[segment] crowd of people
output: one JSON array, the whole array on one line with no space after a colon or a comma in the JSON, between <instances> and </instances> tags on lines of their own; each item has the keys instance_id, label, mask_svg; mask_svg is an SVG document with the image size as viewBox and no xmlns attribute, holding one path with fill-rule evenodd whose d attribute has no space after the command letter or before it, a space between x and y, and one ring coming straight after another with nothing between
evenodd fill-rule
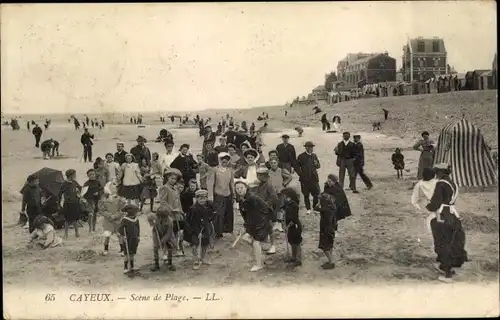
<instances>
[{"instance_id":1,"label":"crowd of people","mask_svg":"<svg viewBox=\"0 0 500 320\"><path fill-rule=\"evenodd\" d=\"M323 251L327 260L321 267L332 270L335 266L332 253L338 222L352 214L343 185L346 169L349 177L349 191L359 193L355 182L359 174L369 191L374 185L364 172L364 151L360 135L354 135L352 140L349 132L343 132L343 139L335 148L339 174L329 174L321 191L318 170L321 166L312 141L305 142L303 153L298 154L288 135L282 135L282 142L264 156L262 151L263 141L260 131L234 123L234 118L221 119L214 133L209 119L196 119L203 141L202 153L191 154L189 144L181 143L176 153L173 135L165 129L160 132L160 139L165 145L165 154L152 153L146 145L147 141L143 136L138 136L136 145L126 152L124 142L117 142L117 151L95 159L93 167L86 172L88 180L81 186L76 180L76 170L70 169L65 172L66 180L62 186L57 200L61 208L58 213L64 220L64 238L68 237L69 226L73 227L75 236L79 238L79 219L86 214L90 233L95 232L97 219L100 215L105 237L103 255L109 254L110 237L117 234L121 254L124 258L124 273L131 275L138 273L134 258L139 246L141 231L138 215L146 214L153 241L153 271L160 270L160 257L167 265L169 270L175 271L174 257L184 255L184 242L192 247L194 270L210 263L208 258L210 250L227 235L235 236L234 247L241 240L251 243L255 263L250 270L257 271L264 268L262 251L274 255L277 251L276 234L284 232L287 245L286 261L291 268L302 265L301 243L303 227L299 212L301 202L298 192L289 185L297 176L307 214L316 213L320 215L318 248ZM415 187L412 202L419 209L420 191L428 201L426 208L435 215L429 220L438 256L439 268L444 274L443 281L450 281L455 267L460 267L467 259L464 247L465 238L458 215L453 205L457 197L457 187L449 177L449 166L442 164L433 167L424 154L431 143L426 132L415 148L422 148L420 178L426 181L433 178L434 184L419 182ZM24 188L22 214L27 216L31 242L37 239L39 246L46 248L60 245L62 241L54 234L54 224L50 217L41 217L42 193L37 176L30 175ZM92 162L92 136L86 129L81 138L85 161ZM404 156L397 149L391 160L400 177L404 168ZM235 216L238 212L244 220L244 228L235 234ZM149 211L145 211L144 206L149 201Z\"/></svg>"}]
</instances>

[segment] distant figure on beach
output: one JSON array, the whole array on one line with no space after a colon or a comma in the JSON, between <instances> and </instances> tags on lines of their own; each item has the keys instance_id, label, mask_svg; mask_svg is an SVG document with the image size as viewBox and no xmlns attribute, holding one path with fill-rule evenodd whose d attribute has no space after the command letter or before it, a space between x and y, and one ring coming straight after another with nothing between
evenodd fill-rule
<instances>
[{"instance_id":1,"label":"distant figure on beach","mask_svg":"<svg viewBox=\"0 0 500 320\"><path fill-rule=\"evenodd\" d=\"M330 129L330 124L327 118L327 114L325 113L324 113L321 119L322 129L324 131L329 131Z\"/></svg>"},{"instance_id":2,"label":"distant figure on beach","mask_svg":"<svg viewBox=\"0 0 500 320\"><path fill-rule=\"evenodd\" d=\"M418 141L414 144L413 149L416 150L421 151L421 154L419 158L418 168L417 179L422 179L423 175L423 170L426 168L432 168L433 164L434 156L434 145L435 145L434 141L429 138L429 132L425 131L421 135L422 139Z\"/></svg>"},{"instance_id":3,"label":"distant figure on beach","mask_svg":"<svg viewBox=\"0 0 500 320\"><path fill-rule=\"evenodd\" d=\"M337 114L332 118L333 126L333 131L336 132L340 132L341 130L341 119L339 115Z\"/></svg>"},{"instance_id":4,"label":"distant figure on beach","mask_svg":"<svg viewBox=\"0 0 500 320\"><path fill-rule=\"evenodd\" d=\"M288 113L286 109L284 113L285 114L285 118L286 117Z\"/></svg>"},{"instance_id":5,"label":"distant figure on beach","mask_svg":"<svg viewBox=\"0 0 500 320\"><path fill-rule=\"evenodd\" d=\"M40 142L41 137L43 132L41 128L37 125L39 124L35 124L35 126L32 131L33 136L34 134L35 140L35 147L38 148L39 148Z\"/></svg>"},{"instance_id":6,"label":"distant figure on beach","mask_svg":"<svg viewBox=\"0 0 500 320\"><path fill-rule=\"evenodd\" d=\"M383 108L382 111L383 109L384 115L384 119L387 120L388 119L389 111Z\"/></svg>"}]
</instances>

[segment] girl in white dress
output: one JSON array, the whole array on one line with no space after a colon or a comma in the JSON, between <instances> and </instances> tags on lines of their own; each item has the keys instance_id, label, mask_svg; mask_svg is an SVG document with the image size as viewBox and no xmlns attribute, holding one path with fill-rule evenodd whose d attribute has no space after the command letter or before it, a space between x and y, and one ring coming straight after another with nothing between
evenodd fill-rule
<instances>
[{"instance_id":1,"label":"girl in white dress","mask_svg":"<svg viewBox=\"0 0 500 320\"><path fill-rule=\"evenodd\" d=\"M120 190L119 195L127 199L127 204L131 204L133 200L137 206L139 202L141 191L142 176L138 164L134 162L134 158L132 154L127 154L125 157L126 162L122 165L121 170L121 186Z\"/></svg>"}]
</instances>

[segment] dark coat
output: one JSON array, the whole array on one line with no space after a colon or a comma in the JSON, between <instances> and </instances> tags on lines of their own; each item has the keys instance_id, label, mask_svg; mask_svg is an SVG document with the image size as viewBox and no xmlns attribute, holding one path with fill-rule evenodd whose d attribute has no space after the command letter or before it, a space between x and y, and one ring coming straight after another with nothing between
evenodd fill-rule
<instances>
[{"instance_id":1,"label":"dark coat","mask_svg":"<svg viewBox=\"0 0 500 320\"><path fill-rule=\"evenodd\" d=\"M324 192L329 194L334 197L335 201L335 205L337 209L336 211L337 215L337 221L343 219L352 215L349 203L345 192L342 187L337 183L332 186L328 186L325 182Z\"/></svg>"},{"instance_id":2,"label":"dark coat","mask_svg":"<svg viewBox=\"0 0 500 320\"><path fill-rule=\"evenodd\" d=\"M293 145L289 144L286 145L282 143L277 145L276 150L278 154L278 158L280 163L291 163L293 167L294 163L295 165L296 157L296 151Z\"/></svg>"},{"instance_id":3,"label":"dark coat","mask_svg":"<svg viewBox=\"0 0 500 320\"><path fill-rule=\"evenodd\" d=\"M360 142L356 142L358 143L353 143L352 151L351 154L354 160L354 164L357 166L359 166L363 167L364 165L365 158L364 157L364 148L362 143Z\"/></svg>"},{"instance_id":4,"label":"dark coat","mask_svg":"<svg viewBox=\"0 0 500 320\"><path fill-rule=\"evenodd\" d=\"M84 132L81 137L81 144L85 146L92 146L93 144L92 138L93 139L94 139L94 135L87 132Z\"/></svg>"},{"instance_id":5,"label":"dark coat","mask_svg":"<svg viewBox=\"0 0 500 320\"><path fill-rule=\"evenodd\" d=\"M127 153L127 152L123 150L120 152L115 152L114 157L114 161L118 163L120 166L124 163L126 162L125 157Z\"/></svg>"},{"instance_id":6,"label":"dark coat","mask_svg":"<svg viewBox=\"0 0 500 320\"><path fill-rule=\"evenodd\" d=\"M268 235L269 229L270 220L272 216L272 209L259 197L255 195L250 192L248 192L246 196L239 202L240 211L244 219L244 226L248 234L254 239L261 242L266 240Z\"/></svg>"},{"instance_id":7,"label":"dark coat","mask_svg":"<svg viewBox=\"0 0 500 320\"><path fill-rule=\"evenodd\" d=\"M191 179L196 178L196 174L197 164L192 155L188 154L184 156L183 157L180 153L172 162L170 166L172 168L174 168L180 170L183 176L184 181L186 182Z\"/></svg>"},{"instance_id":8,"label":"dark coat","mask_svg":"<svg viewBox=\"0 0 500 320\"><path fill-rule=\"evenodd\" d=\"M186 215L184 231L184 240L194 245L199 245L199 234L202 233L201 240L201 245L205 246L209 244L209 239L211 235L213 230L212 223L214 217L215 211L212 202L207 202L207 205L203 206L197 203L190 207Z\"/></svg>"},{"instance_id":9,"label":"dark coat","mask_svg":"<svg viewBox=\"0 0 500 320\"><path fill-rule=\"evenodd\" d=\"M142 160L142 159L146 159L148 166L151 162L152 156L150 150L146 146L142 147L138 145L137 145L132 148L131 148L130 152L134 157L136 163L141 164Z\"/></svg>"},{"instance_id":10,"label":"dark coat","mask_svg":"<svg viewBox=\"0 0 500 320\"><path fill-rule=\"evenodd\" d=\"M350 141L346 144L342 141L340 141L337 145L336 152L337 158L336 165L340 167L340 161L343 160L349 159L353 159L353 155L354 143Z\"/></svg>"},{"instance_id":11,"label":"dark coat","mask_svg":"<svg viewBox=\"0 0 500 320\"><path fill-rule=\"evenodd\" d=\"M319 177L317 171L320 167L320 163L318 157L314 152L310 155L303 151L297 158L294 168L299 176L299 180L303 183L315 182L315 183L319 182ZM316 165L315 163L316 160Z\"/></svg>"}]
</instances>

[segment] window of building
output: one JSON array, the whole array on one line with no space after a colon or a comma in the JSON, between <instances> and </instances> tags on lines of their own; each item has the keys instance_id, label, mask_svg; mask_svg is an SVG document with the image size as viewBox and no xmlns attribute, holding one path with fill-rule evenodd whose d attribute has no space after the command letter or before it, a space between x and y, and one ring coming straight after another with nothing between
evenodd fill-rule
<instances>
[{"instance_id":1,"label":"window of building","mask_svg":"<svg viewBox=\"0 0 500 320\"><path fill-rule=\"evenodd\" d=\"M435 58L437 59L434 59L434 66L437 67L439 66L439 58Z\"/></svg>"},{"instance_id":2,"label":"window of building","mask_svg":"<svg viewBox=\"0 0 500 320\"><path fill-rule=\"evenodd\" d=\"M424 74L420 73L419 74L419 79L420 81L424 81Z\"/></svg>"},{"instance_id":3,"label":"window of building","mask_svg":"<svg viewBox=\"0 0 500 320\"><path fill-rule=\"evenodd\" d=\"M417 44L417 52L425 52L425 43L422 41L418 41Z\"/></svg>"},{"instance_id":4,"label":"window of building","mask_svg":"<svg viewBox=\"0 0 500 320\"><path fill-rule=\"evenodd\" d=\"M424 67L424 60L420 59L419 61L419 65L420 67Z\"/></svg>"},{"instance_id":5,"label":"window of building","mask_svg":"<svg viewBox=\"0 0 500 320\"><path fill-rule=\"evenodd\" d=\"M433 40L433 52L437 52L441 51L439 49L439 41L437 40Z\"/></svg>"}]
</instances>

